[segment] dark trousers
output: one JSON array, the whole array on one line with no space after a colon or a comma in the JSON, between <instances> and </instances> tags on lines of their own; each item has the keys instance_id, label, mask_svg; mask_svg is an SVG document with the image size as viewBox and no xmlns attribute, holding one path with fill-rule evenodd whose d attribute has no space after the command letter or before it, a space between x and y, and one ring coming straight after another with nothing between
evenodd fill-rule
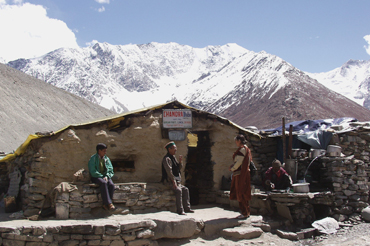
<instances>
[{"instance_id":1,"label":"dark trousers","mask_svg":"<svg viewBox=\"0 0 370 246\"><path fill-rule=\"evenodd\" d=\"M173 188L173 186L171 186L173 191L174 191L176 199L176 203L177 213L181 213L185 211L189 211L191 209L190 206L189 191L187 187L180 184L178 184L176 189Z\"/></svg>"},{"instance_id":2,"label":"dark trousers","mask_svg":"<svg viewBox=\"0 0 370 246\"><path fill-rule=\"evenodd\" d=\"M97 178L91 177L91 181L94 183L98 184L100 187L101 195L103 202L104 205L108 205L112 203L112 200L115 188L114 184L111 179L108 178L108 181L106 181L102 178Z\"/></svg>"}]
</instances>

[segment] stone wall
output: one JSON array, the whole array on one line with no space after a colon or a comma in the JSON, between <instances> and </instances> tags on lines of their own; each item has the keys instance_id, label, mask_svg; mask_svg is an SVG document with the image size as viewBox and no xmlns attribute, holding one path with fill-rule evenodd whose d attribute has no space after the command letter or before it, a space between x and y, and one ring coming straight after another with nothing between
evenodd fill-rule
<instances>
[{"instance_id":1,"label":"stone wall","mask_svg":"<svg viewBox=\"0 0 370 246\"><path fill-rule=\"evenodd\" d=\"M271 165L272 161L276 158L277 152L277 138L266 138L258 139L254 138L250 141L251 145L248 147L250 147L252 151L252 155L253 161L255 164L257 168L257 172L256 173L252 179L252 183L259 185L263 184L262 183L262 179L263 175L266 171Z\"/></svg>"},{"instance_id":2,"label":"stone wall","mask_svg":"<svg viewBox=\"0 0 370 246\"><path fill-rule=\"evenodd\" d=\"M29 226L17 227L13 226L5 227L0 227L0 231L1 235L0 240L0 245L35 246L40 246L75 245L105 245L120 246L159 245L154 239L154 233L153 229L157 226L155 222L151 220L144 220L142 221L132 221L116 223L84 224L61 225L55 226Z\"/></svg>"},{"instance_id":3,"label":"stone wall","mask_svg":"<svg viewBox=\"0 0 370 246\"><path fill-rule=\"evenodd\" d=\"M134 214L147 212L168 211L175 211L175 197L172 190L167 186L159 183L155 184L137 183L118 183L114 185L116 189L113 198L113 202L116 206L119 213L121 214L132 213ZM86 184L79 186L71 186L77 189L69 191L56 193L56 202L55 207L57 219L73 219L92 218L95 213L101 216L107 215L102 210L102 201L99 187L94 184Z\"/></svg>"}]
</instances>

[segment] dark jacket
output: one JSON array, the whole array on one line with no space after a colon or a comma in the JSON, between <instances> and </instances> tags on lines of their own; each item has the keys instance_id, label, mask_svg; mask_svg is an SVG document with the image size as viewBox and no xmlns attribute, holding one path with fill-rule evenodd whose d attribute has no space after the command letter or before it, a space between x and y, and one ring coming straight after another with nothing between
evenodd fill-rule
<instances>
[{"instance_id":1,"label":"dark jacket","mask_svg":"<svg viewBox=\"0 0 370 246\"><path fill-rule=\"evenodd\" d=\"M98 154L97 153L93 155L92 155L88 163L88 167L90 172L90 175L95 178L102 178L107 177L111 179L114 174L113 168L112 164L110 160L107 156L104 156L103 158L105 162L105 173L100 173L99 168L100 159Z\"/></svg>"}]
</instances>

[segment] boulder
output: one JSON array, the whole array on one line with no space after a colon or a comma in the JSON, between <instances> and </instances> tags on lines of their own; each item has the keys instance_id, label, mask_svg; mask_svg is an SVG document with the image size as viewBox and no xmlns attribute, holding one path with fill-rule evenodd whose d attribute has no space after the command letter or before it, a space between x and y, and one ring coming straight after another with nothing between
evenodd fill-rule
<instances>
[{"instance_id":1,"label":"boulder","mask_svg":"<svg viewBox=\"0 0 370 246\"><path fill-rule=\"evenodd\" d=\"M365 208L361 211L361 215L362 219L366 221L366 222L370 222L370 206L369 206Z\"/></svg>"},{"instance_id":2,"label":"boulder","mask_svg":"<svg viewBox=\"0 0 370 246\"><path fill-rule=\"evenodd\" d=\"M166 238L189 238L198 233L199 231L198 225L197 221L193 218L162 218L160 219L154 219L154 220L157 225L158 226L153 229L155 235L154 236L155 239Z\"/></svg>"},{"instance_id":3,"label":"boulder","mask_svg":"<svg viewBox=\"0 0 370 246\"><path fill-rule=\"evenodd\" d=\"M236 227L234 228L228 228L221 231L221 235L227 237L231 237L239 239L251 239L256 238L261 236L263 232L261 228L255 227Z\"/></svg>"},{"instance_id":4,"label":"boulder","mask_svg":"<svg viewBox=\"0 0 370 246\"><path fill-rule=\"evenodd\" d=\"M220 218L222 219L209 220L204 223L204 231L207 236L215 235L216 234L223 230L225 228L230 228L238 226L240 226L242 222L236 219Z\"/></svg>"}]
</instances>

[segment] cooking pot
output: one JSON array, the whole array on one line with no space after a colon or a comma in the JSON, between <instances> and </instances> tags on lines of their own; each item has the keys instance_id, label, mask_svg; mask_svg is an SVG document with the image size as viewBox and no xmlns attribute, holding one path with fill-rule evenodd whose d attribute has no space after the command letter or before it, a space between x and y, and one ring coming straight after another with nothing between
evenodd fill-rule
<instances>
[{"instance_id":1,"label":"cooking pot","mask_svg":"<svg viewBox=\"0 0 370 246\"><path fill-rule=\"evenodd\" d=\"M326 150L324 149L311 149L310 152L310 156L311 158L315 158L319 156L322 156L326 154Z\"/></svg>"},{"instance_id":2,"label":"cooking pot","mask_svg":"<svg viewBox=\"0 0 370 246\"><path fill-rule=\"evenodd\" d=\"M340 156L341 152L341 147L336 145L328 145L327 150L328 155L331 156Z\"/></svg>"},{"instance_id":3,"label":"cooking pot","mask_svg":"<svg viewBox=\"0 0 370 246\"><path fill-rule=\"evenodd\" d=\"M292 156L290 157L295 158L298 156L298 153L300 149L292 149Z\"/></svg>"},{"instance_id":4,"label":"cooking pot","mask_svg":"<svg viewBox=\"0 0 370 246\"><path fill-rule=\"evenodd\" d=\"M292 184L293 189L294 193L308 193L309 191L309 184L311 183L294 183L296 184Z\"/></svg>"}]
</instances>

